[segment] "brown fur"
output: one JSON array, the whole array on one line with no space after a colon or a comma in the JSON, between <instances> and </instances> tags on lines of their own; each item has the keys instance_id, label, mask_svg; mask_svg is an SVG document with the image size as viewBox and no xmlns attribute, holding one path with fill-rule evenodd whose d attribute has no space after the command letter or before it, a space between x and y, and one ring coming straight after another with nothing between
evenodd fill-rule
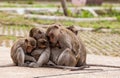
<instances>
[{"instance_id":1,"label":"brown fur","mask_svg":"<svg viewBox=\"0 0 120 78\"><path fill-rule=\"evenodd\" d=\"M29 33L29 36L35 38L37 41L38 39L43 37L44 39L45 35L45 30L42 28L37 28L35 27L31 29Z\"/></svg>"},{"instance_id":2,"label":"brown fur","mask_svg":"<svg viewBox=\"0 0 120 78\"><path fill-rule=\"evenodd\" d=\"M50 60L56 64L62 66L75 66L73 67L77 66L79 67L85 65L86 63L86 51L84 45L82 43L75 34L71 31L63 27L57 26L58 25L54 25L50 27L49 27L46 33L50 43L51 47L51 55ZM58 48L59 49L55 48L58 46L58 43L61 48L60 49ZM67 57L66 58L66 59L63 58ZM71 64L72 63L74 64Z\"/></svg>"},{"instance_id":3,"label":"brown fur","mask_svg":"<svg viewBox=\"0 0 120 78\"><path fill-rule=\"evenodd\" d=\"M33 67L40 67L48 63L50 55L50 52L49 43L46 36L45 31L44 29L40 28L33 28L29 31L31 32L29 33L31 37L35 38L37 41L37 47L31 54L37 61L35 64L33 61L33 64L32 62L30 66Z\"/></svg>"},{"instance_id":4,"label":"brown fur","mask_svg":"<svg viewBox=\"0 0 120 78\"><path fill-rule=\"evenodd\" d=\"M29 37L27 38L22 38L16 41L13 45L11 49L11 57L14 63L19 66L25 66L25 62L23 61L27 61L25 60L30 61L36 62L34 61L36 61L33 57L28 55L28 53L29 55L36 46L36 40L33 38Z\"/></svg>"},{"instance_id":5,"label":"brown fur","mask_svg":"<svg viewBox=\"0 0 120 78\"><path fill-rule=\"evenodd\" d=\"M67 27L68 30L70 30L77 35L78 34L78 30L73 26Z\"/></svg>"}]
</instances>

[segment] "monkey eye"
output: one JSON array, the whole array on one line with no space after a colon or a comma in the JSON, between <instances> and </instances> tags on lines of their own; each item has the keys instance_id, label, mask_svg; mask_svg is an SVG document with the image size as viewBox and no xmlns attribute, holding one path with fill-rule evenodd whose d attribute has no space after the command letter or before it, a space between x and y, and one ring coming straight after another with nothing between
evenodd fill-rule
<instances>
[{"instance_id":1,"label":"monkey eye","mask_svg":"<svg viewBox=\"0 0 120 78\"><path fill-rule=\"evenodd\" d=\"M31 45L33 46L37 45L33 42L31 42Z\"/></svg>"},{"instance_id":2,"label":"monkey eye","mask_svg":"<svg viewBox=\"0 0 120 78\"><path fill-rule=\"evenodd\" d=\"M39 31L37 32L40 34L43 32Z\"/></svg>"},{"instance_id":3,"label":"monkey eye","mask_svg":"<svg viewBox=\"0 0 120 78\"><path fill-rule=\"evenodd\" d=\"M28 42L28 39L25 39L25 42Z\"/></svg>"},{"instance_id":4,"label":"monkey eye","mask_svg":"<svg viewBox=\"0 0 120 78\"><path fill-rule=\"evenodd\" d=\"M60 27L57 25L55 25L54 28L58 29Z\"/></svg>"}]
</instances>

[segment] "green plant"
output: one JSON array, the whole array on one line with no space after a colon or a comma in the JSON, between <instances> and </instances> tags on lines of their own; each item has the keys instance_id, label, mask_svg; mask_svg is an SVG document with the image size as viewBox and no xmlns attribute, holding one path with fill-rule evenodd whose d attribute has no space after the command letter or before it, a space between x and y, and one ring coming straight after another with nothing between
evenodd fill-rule
<instances>
[{"instance_id":1,"label":"green plant","mask_svg":"<svg viewBox=\"0 0 120 78\"><path fill-rule=\"evenodd\" d=\"M83 18L87 18L94 17L89 11L85 10L81 10L75 14L74 15L73 17Z\"/></svg>"},{"instance_id":2,"label":"green plant","mask_svg":"<svg viewBox=\"0 0 120 78\"><path fill-rule=\"evenodd\" d=\"M72 13L70 9L68 9L67 12L68 12L68 16L72 16Z\"/></svg>"},{"instance_id":3,"label":"green plant","mask_svg":"<svg viewBox=\"0 0 120 78\"><path fill-rule=\"evenodd\" d=\"M34 2L34 0L27 0L27 4L33 4Z\"/></svg>"},{"instance_id":4,"label":"green plant","mask_svg":"<svg viewBox=\"0 0 120 78\"><path fill-rule=\"evenodd\" d=\"M118 21L120 21L120 15L118 16L116 16Z\"/></svg>"}]
</instances>

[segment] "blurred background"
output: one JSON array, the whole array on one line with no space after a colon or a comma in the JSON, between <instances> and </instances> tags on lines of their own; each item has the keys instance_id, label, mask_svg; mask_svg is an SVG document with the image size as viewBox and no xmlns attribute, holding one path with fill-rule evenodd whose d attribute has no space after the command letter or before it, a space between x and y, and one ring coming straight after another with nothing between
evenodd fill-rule
<instances>
[{"instance_id":1,"label":"blurred background","mask_svg":"<svg viewBox=\"0 0 120 78\"><path fill-rule=\"evenodd\" d=\"M75 26L79 32L78 36L80 36L84 43L89 54L103 55L116 57L120 57L120 0L0 0L0 46L3 47L11 47L14 42L16 39L28 36L29 30L33 27L41 27L46 28L50 25L56 23L62 24L62 25L67 27L70 26Z\"/></svg>"}]
</instances>

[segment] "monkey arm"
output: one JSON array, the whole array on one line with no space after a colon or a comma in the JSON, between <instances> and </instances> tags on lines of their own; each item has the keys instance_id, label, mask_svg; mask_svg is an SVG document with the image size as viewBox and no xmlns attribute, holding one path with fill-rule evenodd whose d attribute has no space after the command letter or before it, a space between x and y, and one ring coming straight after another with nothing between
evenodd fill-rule
<instances>
[{"instance_id":1,"label":"monkey arm","mask_svg":"<svg viewBox=\"0 0 120 78\"><path fill-rule=\"evenodd\" d=\"M72 42L70 38L72 38L66 35L64 35L62 36L61 37L59 41L60 47L65 50L67 48L71 49L76 56L78 55L79 49L78 51L79 46L77 46L77 44Z\"/></svg>"},{"instance_id":2,"label":"monkey arm","mask_svg":"<svg viewBox=\"0 0 120 78\"><path fill-rule=\"evenodd\" d=\"M41 67L43 65L48 63L50 56L50 48L48 48L50 47L46 48L42 54L40 56L37 62L37 64Z\"/></svg>"},{"instance_id":3,"label":"monkey arm","mask_svg":"<svg viewBox=\"0 0 120 78\"><path fill-rule=\"evenodd\" d=\"M48 63L50 55L50 48L49 47L45 49L39 57L38 61L36 63L34 62L30 63L29 66L30 67L36 68L39 67L43 66L43 65Z\"/></svg>"},{"instance_id":4,"label":"monkey arm","mask_svg":"<svg viewBox=\"0 0 120 78\"><path fill-rule=\"evenodd\" d=\"M42 49L38 49L34 50L31 54L32 56L39 55L45 50Z\"/></svg>"},{"instance_id":5,"label":"monkey arm","mask_svg":"<svg viewBox=\"0 0 120 78\"><path fill-rule=\"evenodd\" d=\"M69 38L65 38L65 36L62 36L59 41L60 47L65 49L68 48L72 49L72 47L71 42Z\"/></svg>"},{"instance_id":6,"label":"monkey arm","mask_svg":"<svg viewBox=\"0 0 120 78\"><path fill-rule=\"evenodd\" d=\"M31 56L27 55L25 55L25 60L29 61L36 62L35 58Z\"/></svg>"},{"instance_id":7,"label":"monkey arm","mask_svg":"<svg viewBox=\"0 0 120 78\"><path fill-rule=\"evenodd\" d=\"M76 50L76 47L73 47L73 45L70 40L71 39L67 39L66 37L66 39L59 42L60 47L65 50L68 48L72 50L72 51L76 56L77 58L78 56L78 52L80 52Z\"/></svg>"}]
</instances>

